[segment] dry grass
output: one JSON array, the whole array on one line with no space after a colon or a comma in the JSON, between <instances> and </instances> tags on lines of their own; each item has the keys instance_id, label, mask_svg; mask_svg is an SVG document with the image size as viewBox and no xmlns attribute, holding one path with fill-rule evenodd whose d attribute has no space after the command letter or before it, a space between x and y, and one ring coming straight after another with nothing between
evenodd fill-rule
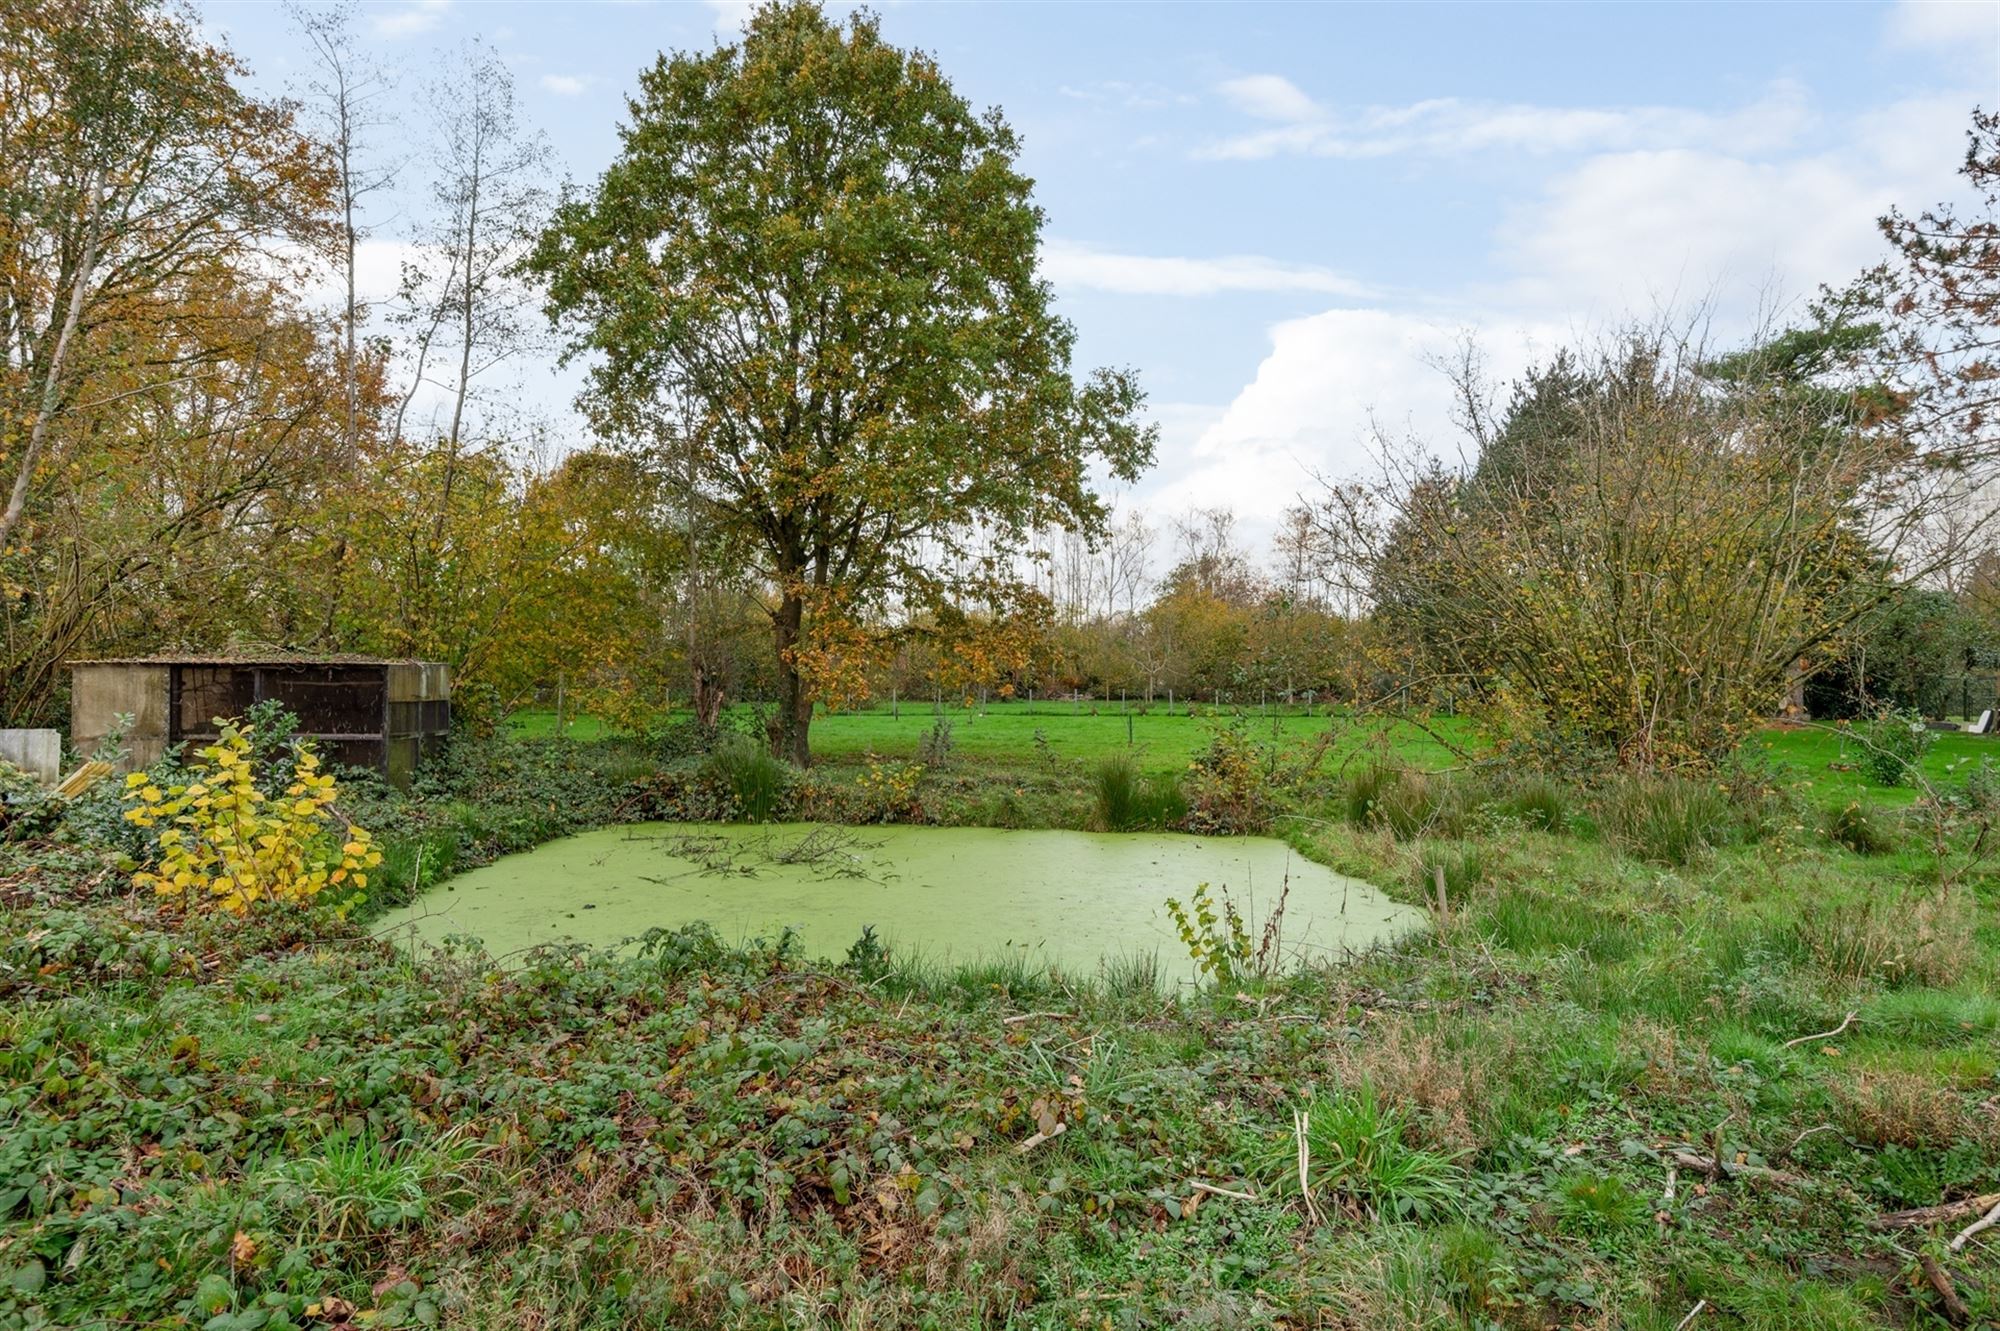
<instances>
[{"instance_id":1,"label":"dry grass","mask_svg":"<svg viewBox=\"0 0 2000 1331\"><path fill-rule=\"evenodd\" d=\"M1809 963L1836 979L1898 986L1908 984L1948 986L1956 982L1974 961L1970 895L1930 893L1912 901L1907 896L1881 896L1807 912L1797 925L1796 940Z\"/></svg>"},{"instance_id":2,"label":"dry grass","mask_svg":"<svg viewBox=\"0 0 2000 1331\"><path fill-rule=\"evenodd\" d=\"M1382 1105L1405 1108L1410 1112L1413 1143L1446 1153L1477 1149L1485 1144L1481 1130L1498 1086L1496 1071L1511 1047L1511 1037L1475 1047L1455 1046L1433 1031L1421 1030L1413 1020L1391 1018L1369 1026L1360 1040L1335 1044L1327 1056L1335 1078L1343 1085L1372 1084Z\"/></svg>"},{"instance_id":3,"label":"dry grass","mask_svg":"<svg viewBox=\"0 0 2000 1331\"><path fill-rule=\"evenodd\" d=\"M1877 1147L1892 1144L1931 1151L1958 1140L1974 1140L1991 1148L2000 1145L2000 1120L1934 1078L1908 1071L1877 1068L1866 1071L1854 1080L1834 1083L1830 1088L1839 1124L1850 1135Z\"/></svg>"}]
</instances>

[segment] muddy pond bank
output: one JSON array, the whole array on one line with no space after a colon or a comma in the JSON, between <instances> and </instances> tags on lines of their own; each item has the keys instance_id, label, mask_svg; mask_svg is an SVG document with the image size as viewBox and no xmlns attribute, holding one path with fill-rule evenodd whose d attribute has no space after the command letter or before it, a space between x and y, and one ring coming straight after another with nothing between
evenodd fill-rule
<instances>
[{"instance_id":1,"label":"muddy pond bank","mask_svg":"<svg viewBox=\"0 0 2000 1331\"><path fill-rule=\"evenodd\" d=\"M496 956L564 938L610 946L652 929L706 920L732 942L795 928L808 956L838 960L868 925L896 956L952 963L1014 958L1088 977L1109 960L1155 956L1162 979L1191 979L1193 968L1164 906L1170 896L1186 901L1201 882L1218 898L1224 889L1259 929L1282 891L1287 891L1282 934L1286 962L1332 960L1397 936L1421 923L1421 912L1391 901L1371 885L1304 859L1277 839L905 826L641 824L606 828L566 838L462 874L377 922L383 935L434 943L456 933L479 937Z\"/></svg>"}]
</instances>

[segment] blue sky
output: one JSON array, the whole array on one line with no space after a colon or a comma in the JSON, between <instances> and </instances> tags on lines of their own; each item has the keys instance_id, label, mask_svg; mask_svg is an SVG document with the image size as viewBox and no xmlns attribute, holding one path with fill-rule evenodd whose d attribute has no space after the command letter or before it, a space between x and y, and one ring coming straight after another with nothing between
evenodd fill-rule
<instances>
[{"instance_id":1,"label":"blue sky","mask_svg":"<svg viewBox=\"0 0 2000 1331\"><path fill-rule=\"evenodd\" d=\"M880 10L890 40L931 51L970 101L1001 107L1025 140L1023 164L1048 215L1044 268L1080 332L1081 360L1135 367L1164 432L1160 466L1133 498L1160 512L1229 502L1256 531L1320 475L1366 469L1374 427L1451 447L1439 355L1469 331L1500 375L1629 315L1708 306L1718 336L1732 337L1880 256L1873 219L1893 203L1911 210L1952 195L1970 107L2000 102L2000 2L1699 5L889 4ZM477 33L512 67L527 115L547 133L566 175L584 184L611 159L626 94L657 53L727 40L746 10L736 3L472 3L468 0L390 0L361 8L359 27L411 100L440 53ZM277 4L209 1L199 12L273 90L298 77L303 47ZM517 367L522 393L559 413L571 382L543 362ZM385 202L371 251L377 285L393 284L397 208Z\"/></svg>"}]
</instances>

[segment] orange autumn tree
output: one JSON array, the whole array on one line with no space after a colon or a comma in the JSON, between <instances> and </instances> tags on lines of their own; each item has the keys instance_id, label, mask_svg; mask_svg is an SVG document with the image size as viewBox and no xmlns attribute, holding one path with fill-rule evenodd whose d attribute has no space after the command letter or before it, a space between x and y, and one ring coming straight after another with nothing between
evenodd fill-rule
<instances>
[{"instance_id":1,"label":"orange autumn tree","mask_svg":"<svg viewBox=\"0 0 2000 1331\"><path fill-rule=\"evenodd\" d=\"M975 113L927 56L891 47L866 12L839 24L807 2L762 7L740 42L663 58L642 76L618 157L589 194L566 201L527 264L547 285L547 311L593 368L583 406L605 437L641 441L687 459L687 495L770 588L780 751L798 764L809 762L815 660L838 633L814 633L816 607L862 617L894 600L914 609L958 592L933 576L979 540L989 550L1020 548L1034 528L1051 522L1096 535L1107 520L1091 471L1131 480L1151 461L1154 435L1135 419L1143 396L1130 375L1101 370L1079 384L1071 369L1074 329L1055 313L1036 266L1043 217L1015 163L1020 144L997 112Z\"/></svg>"},{"instance_id":2,"label":"orange autumn tree","mask_svg":"<svg viewBox=\"0 0 2000 1331\"><path fill-rule=\"evenodd\" d=\"M217 595L199 581L224 565L230 545L283 543L274 511L323 455L323 380L339 373L320 331L285 294L299 258L326 239L331 183L321 151L296 131L288 108L242 94L233 58L201 37L187 14L147 0L8 0L0 28L0 393L0 720L45 717L59 661L80 645L170 636L185 625L200 633Z\"/></svg>"},{"instance_id":3,"label":"orange autumn tree","mask_svg":"<svg viewBox=\"0 0 2000 1331\"><path fill-rule=\"evenodd\" d=\"M579 693L622 673L658 647L659 616L637 574L660 558L645 544L655 529L648 505L649 476L619 456L584 452L543 474L495 444L472 451L441 440L426 446L395 444L370 450L354 486L335 503L330 528L339 532L342 594L334 635L343 646L447 662L453 669L455 690L469 712L504 713L561 676Z\"/></svg>"}]
</instances>

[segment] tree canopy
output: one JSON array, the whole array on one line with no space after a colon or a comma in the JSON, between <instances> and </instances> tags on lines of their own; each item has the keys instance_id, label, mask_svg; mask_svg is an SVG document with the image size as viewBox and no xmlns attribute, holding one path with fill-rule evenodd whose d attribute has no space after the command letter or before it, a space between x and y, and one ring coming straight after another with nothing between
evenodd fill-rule
<instances>
[{"instance_id":1,"label":"tree canopy","mask_svg":"<svg viewBox=\"0 0 2000 1331\"><path fill-rule=\"evenodd\" d=\"M1133 480L1152 458L1153 432L1136 421L1142 395L1130 374L1099 370L1079 384L1070 366L1074 335L1035 269L1043 216L1015 162L1020 143L996 110L978 115L926 56L887 45L869 14L835 23L811 3L762 8L739 43L662 58L641 80L617 159L589 194L565 201L528 264L548 285L548 312L592 364L584 409L605 437L684 451L689 487L718 527L741 536L767 582L780 679L780 747L797 762L808 760L814 634L832 634L870 603L943 603L968 592L999 599L1011 585L1010 557L1031 529L1052 522L1095 534L1107 519L1091 473Z\"/></svg>"}]
</instances>

